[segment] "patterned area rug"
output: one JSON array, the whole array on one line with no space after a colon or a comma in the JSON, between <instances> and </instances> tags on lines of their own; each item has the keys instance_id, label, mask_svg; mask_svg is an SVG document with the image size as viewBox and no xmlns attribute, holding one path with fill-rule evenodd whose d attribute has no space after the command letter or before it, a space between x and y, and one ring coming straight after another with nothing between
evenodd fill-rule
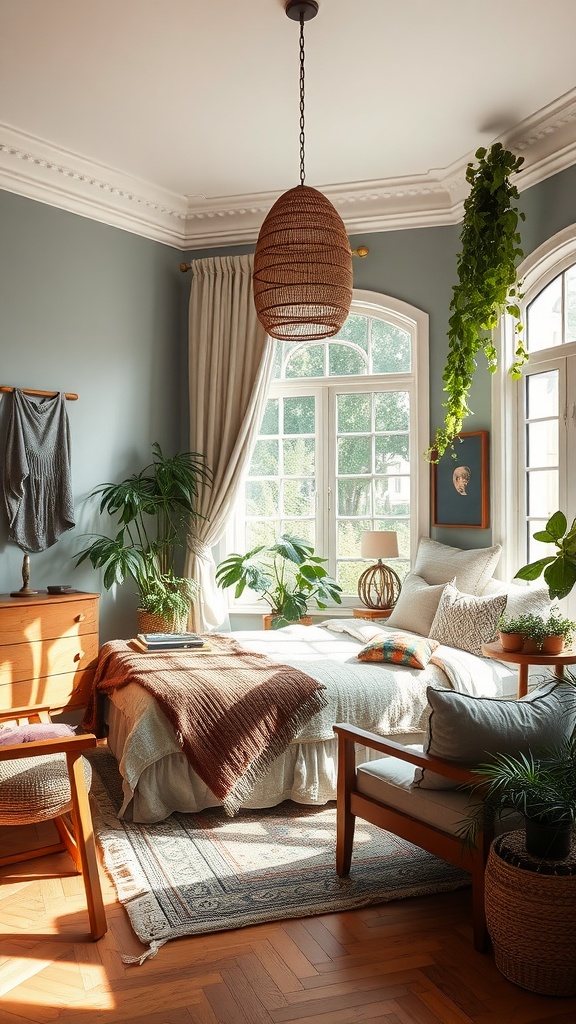
<instances>
[{"instance_id":1,"label":"patterned area rug","mask_svg":"<svg viewBox=\"0 0 576 1024\"><path fill-rule=\"evenodd\" d=\"M126 962L142 962L168 940L182 936L232 929L275 920L310 916L460 888L469 884L469 875L410 844L363 821L357 820L351 875L341 880L335 872L336 811L334 803L314 809L289 802L268 810L240 812L235 818L228 818L220 808L193 814L174 814L161 823L143 825L118 820L116 813L121 804L121 783L115 759L102 747L89 753L93 768L92 798L95 831L119 899L125 907L135 933L148 950L141 958L123 957Z\"/></svg>"}]
</instances>

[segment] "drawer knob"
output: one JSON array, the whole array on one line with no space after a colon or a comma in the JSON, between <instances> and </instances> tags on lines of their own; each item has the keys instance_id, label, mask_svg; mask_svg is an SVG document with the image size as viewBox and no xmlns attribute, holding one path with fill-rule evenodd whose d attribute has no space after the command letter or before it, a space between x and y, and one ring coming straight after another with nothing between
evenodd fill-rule
<instances>
[{"instance_id":1,"label":"drawer knob","mask_svg":"<svg viewBox=\"0 0 576 1024\"><path fill-rule=\"evenodd\" d=\"M74 655L74 661L79 662L84 656L84 651L80 651Z\"/></svg>"},{"instance_id":2,"label":"drawer knob","mask_svg":"<svg viewBox=\"0 0 576 1024\"><path fill-rule=\"evenodd\" d=\"M79 622L85 621L84 620L86 616L84 615L86 614L81 613L77 615L76 614L74 621Z\"/></svg>"}]
</instances>

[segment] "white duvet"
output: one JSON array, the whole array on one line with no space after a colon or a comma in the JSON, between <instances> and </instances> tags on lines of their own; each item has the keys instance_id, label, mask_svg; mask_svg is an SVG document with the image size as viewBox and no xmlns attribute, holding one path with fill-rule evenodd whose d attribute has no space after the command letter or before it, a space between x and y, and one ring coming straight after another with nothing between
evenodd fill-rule
<instances>
[{"instance_id":1,"label":"white duvet","mask_svg":"<svg viewBox=\"0 0 576 1024\"><path fill-rule=\"evenodd\" d=\"M361 662L356 658L361 647L377 634L392 630L357 619L331 619L318 626L292 625L276 631L240 631L233 634L245 647L302 670L325 685L328 705L307 723L261 785L256 788L245 807L269 807L288 798L304 803L322 803L335 798L336 772L336 742L332 726L337 722L348 722L378 734L419 739L425 727L428 714L426 691L428 685L480 696L497 696L515 693L516 674L502 664L440 645L425 670L384 663ZM178 745L173 729L153 697L137 684L131 684L111 694L108 744L119 761L125 798L121 814L130 813L136 821L159 821L174 810L195 811L219 803L192 770ZM377 755L364 752L363 759Z\"/></svg>"}]
</instances>

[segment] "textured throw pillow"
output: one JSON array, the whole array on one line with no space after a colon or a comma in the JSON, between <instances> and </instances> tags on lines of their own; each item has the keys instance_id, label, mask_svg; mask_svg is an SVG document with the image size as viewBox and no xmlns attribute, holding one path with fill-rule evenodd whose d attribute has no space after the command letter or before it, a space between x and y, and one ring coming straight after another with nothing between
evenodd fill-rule
<instances>
[{"instance_id":1,"label":"textured throw pillow","mask_svg":"<svg viewBox=\"0 0 576 1024\"><path fill-rule=\"evenodd\" d=\"M501 553L501 544L486 548L466 550L442 544L428 538L421 538L413 571L431 585L444 584L452 580L457 588L463 592L476 595L481 594L488 581L492 577Z\"/></svg>"},{"instance_id":2,"label":"textured throw pillow","mask_svg":"<svg viewBox=\"0 0 576 1024\"><path fill-rule=\"evenodd\" d=\"M477 597L461 593L451 584L447 584L443 590L434 619L430 628L429 637L443 644L481 656L482 644L494 641L497 635L497 623L507 604L507 594L500 594Z\"/></svg>"},{"instance_id":3,"label":"textured throw pillow","mask_svg":"<svg viewBox=\"0 0 576 1024\"><path fill-rule=\"evenodd\" d=\"M0 745L10 745L58 738L75 734L75 730L69 725L57 723L32 723L21 725L6 725L0 729Z\"/></svg>"},{"instance_id":4,"label":"textured throw pillow","mask_svg":"<svg viewBox=\"0 0 576 1024\"><path fill-rule=\"evenodd\" d=\"M424 636L428 636L444 587L444 583L436 586L431 586L420 576L413 572L408 574L404 581L397 603L387 621L387 625L392 628L411 631Z\"/></svg>"},{"instance_id":5,"label":"textured throw pillow","mask_svg":"<svg viewBox=\"0 0 576 1024\"><path fill-rule=\"evenodd\" d=\"M425 668L438 645L435 641L398 632L389 632L371 641L356 655L360 661L371 662L386 662L421 669Z\"/></svg>"},{"instance_id":6,"label":"textured throw pillow","mask_svg":"<svg viewBox=\"0 0 576 1024\"><path fill-rule=\"evenodd\" d=\"M431 708L424 751L449 761L466 764L478 764L490 761L490 755L496 753L513 755L554 745L571 733L576 721L576 709L574 705L574 690L571 684L551 681L519 700L510 700L476 697L451 691L427 688L428 702ZM458 784L427 770L416 769L414 781L420 788L437 789L456 789Z\"/></svg>"}]
</instances>

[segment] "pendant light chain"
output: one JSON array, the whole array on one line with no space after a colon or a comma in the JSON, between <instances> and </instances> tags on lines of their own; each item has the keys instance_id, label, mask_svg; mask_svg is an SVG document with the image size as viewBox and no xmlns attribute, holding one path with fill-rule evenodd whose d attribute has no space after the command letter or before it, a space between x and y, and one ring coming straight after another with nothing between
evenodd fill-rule
<instances>
[{"instance_id":1,"label":"pendant light chain","mask_svg":"<svg viewBox=\"0 0 576 1024\"><path fill-rule=\"evenodd\" d=\"M300 74L299 78L300 96L300 183L303 186L305 182L305 61L304 38L304 15L301 11L300 16Z\"/></svg>"}]
</instances>

